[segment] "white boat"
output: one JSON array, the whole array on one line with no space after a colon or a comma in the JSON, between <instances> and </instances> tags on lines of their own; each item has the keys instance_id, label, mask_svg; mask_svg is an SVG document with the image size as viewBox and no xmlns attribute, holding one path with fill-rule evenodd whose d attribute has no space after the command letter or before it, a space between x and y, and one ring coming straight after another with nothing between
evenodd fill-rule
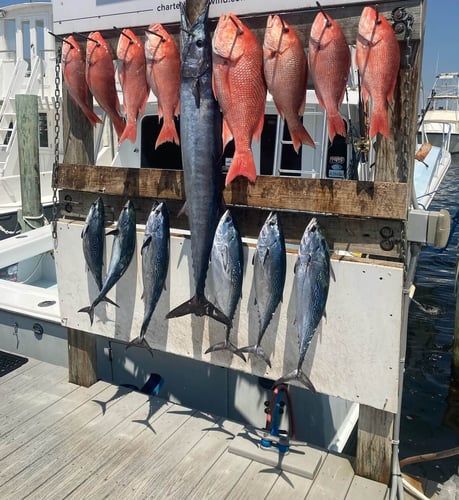
<instances>
[{"instance_id":1,"label":"white boat","mask_svg":"<svg viewBox=\"0 0 459 500\"><path fill-rule=\"evenodd\" d=\"M428 97L425 108L422 114L423 122L421 126L424 131L429 135L429 139L432 144L436 146L440 146L442 142L442 138L445 124L449 124L451 131L451 138L449 148L450 153L459 153L459 72L441 73L437 75L429 97Z\"/></svg>"},{"instance_id":2,"label":"white boat","mask_svg":"<svg viewBox=\"0 0 459 500\"><path fill-rule=\"evenodd\" d=\"M56 56L54 39L49 33L52 28L52 4L48 2L34 2L5 6L0 11L0 99L1 103L0 114L0 217L2 225L8 225L9 219L15 219L16 213L21 206L21 194L18 153L18 143L15 96L19 94L38 95L39 131L39 155L42 205L49 205L52 199L51 178L54 158L55 102L55 64Z\"/></svg>"}]
</instances>

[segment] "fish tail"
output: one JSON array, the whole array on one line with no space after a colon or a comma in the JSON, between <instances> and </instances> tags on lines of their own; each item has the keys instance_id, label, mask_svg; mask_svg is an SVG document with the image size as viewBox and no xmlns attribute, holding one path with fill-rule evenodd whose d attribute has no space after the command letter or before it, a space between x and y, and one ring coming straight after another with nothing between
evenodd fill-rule
<instances>
[{"instance_id":1,"label":"fish tail","mask_svg":"<svg viewBox=\"0 0 459 500\"><path fill-rule=\"evenodd\" d=\"M246 359L242 352L240 352L236 346L235 346L230 342L226 340L225 341L214 344L209 347L205 352L205 354L212 352L223 350L227 350L238 356L246 363Z\"/></svg>"},{"instance_id":2,"label":"fish tail","mask_svg":"<svg viewBox=\"0 0 459 500\"><path fill-rule=\"evenodd\" d=\"M269 368L271 368L271 363L263 348L259 345L255 344L256 345L252 345L237 349L236 354L242 353L245 352L253 354L257 357L265 361Z\"/></svg>"},{"instance_id":3,"label":"fish tail","mask_svg":"<svg viewBox=\"0 0 459 500\"><path fill-rule=\"evenodd\" d=\"M112 300L107 297L105 297L100 301L104 301L109 303L119 308L119 305Z\"/></svg>"},{"instance_id":4,"label":"fish tail","mask_svg":"<svg viewBox=\"0 0 459 500\"><path fill-rule=\"evenodd\" d=\"M112 117L112 122L116 132L118 139L120 139L124 131L125 127L125 123L122 117L118 115Z\"/></svg>"},{"instance_id":5,"label":"fish tail","mask_svg":"<svg viewBox=\"0 0 459 500\"><path fill-rule=\"evenodd\" d=\"M78 312L84 312L88 313L90 320L90 322L91 326L92 326L94 318L94 305L91 305L80 309Z\"/></svg>"},{"instance_id":6,"label":"fish tail","mask_svg":"<svg viewBox=\"0 0 459 500\"><path fill-rule=\"evenodd\" d=\"M314 148L316 148L314 141L308 132L303 125L299 123L300 126L294 127L290 130L289 126L289 130L295 151L298 152L302 144L308 145Z\"/></svg>"},{"instance_id":7,"label":"fish tail","mask_svg":"<svg viewBox=\"0 0 459 500\"><path fill-rule=\"evenodd\" d=\"M382 105L376 105L373 110L371 114L370 123L370 128L369 135L371 139L378 133L382 134L385 137L389 138L390 136L388 119L388 115L386 106Z\"/></svg>"},{"instance_id":8,"label":"fish tail","mask_svg":"<svg viewBox=\"0 0 459 500\"><path fill-rule=\"evenodd\" d=\"M155 150L162 144L166 142L171 142L179 145L180 143L175 123L172 119L164 120L163 125L159 134L155 146Z\"/></svg>"},{"instance_id":9,"label":"fish tail","mask_svg":"<svg viewBox=\"0 0 459 500\"><path fill-rule=\"evenodd\" d=\"M147 349L153 357L154 351L150 345L143 335L138 335L140 336L136 337L132 340L126 345L126 350L133 346L142 347Z\"/></svg>"},{"instance_id":10,"label":"fish tail","mask_svg":"<svg viewBox=\"0 0 459 500\"><path fill-rule=\"evenodd\" d=\"M119 144L121 144L124 140L128 139L129 140L133 143L135 143L137 134L137 126L136 121L128 121L125 126L122 134L120 138L119 139Z\"/></svg>"},{"instance_id":11,"label":"fish tail","mask_svg":"<svg viewBox=\"0 0 459 500\"><path fill-rule=\"evenodd\" d=\"M346 138L346 130L345 126L344 121L340 114L338 113L331 115L332 114L327 115L327 119L328 131L330 142L333 142L335 135L340 135Z\"/></svg>"},{"instance_id":12,"label":"fish tail","mask_svg":"<svg viewBox=\"0 0 459 500\"><path fill-rule=\"evenodd\" d=\"M228 317L209 301L204 297L200 297L194 296L189 300L178 306L166 315L166 319L183 316L189 314L194 314L198 316L202 316L206 315L228 326L232 324Z\"/></svg>"},{"instance_id":13,"label":"fish tail","mask_svg":"<svg viewBox=\"0 0 459 500\"><path fill-rule=\"evenodd\" d=\"M250 149L245 151L240 152L236 151L228 171L226 177L225 185L228 186L235 178L239 176L243 176L248 178L250 182L256 182L256 168L254 160L252 151Z\"/></svg>"},{"instance_id":14,"label":"fish tail","mask_svg":"<svg viewBox=\"0 0 459 500\"><path fill-rule=\"evenodd\" d=\"M273 387L275 387L281 384L285 384L293 380L297 380L305 386L309 390L314 393L316 393L315 387L310 380L304 373L301 369L296 369L288 374L278 379L274 382Z\"/></svg>"},{"instance_id":15,"label":"fish tail","mask_svg":"<svg viewBox=\"0 0 459 500\"><path fill-rule=\"evenodd\" d=\"M90 123L93 127L97 124L100 123L102 123L102 120L89 108L88 108L84 110L84 113Z\"/></svg>"}]
</instances>

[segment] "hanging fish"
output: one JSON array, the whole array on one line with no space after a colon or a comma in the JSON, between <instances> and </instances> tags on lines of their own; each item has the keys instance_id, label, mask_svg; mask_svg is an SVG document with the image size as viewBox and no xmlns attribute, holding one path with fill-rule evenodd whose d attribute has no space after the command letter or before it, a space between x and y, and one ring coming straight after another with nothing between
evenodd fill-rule
<instances>
[{"instance_id":1,"label":"hanging fish","mask_svg":"<svg viewBox=\"0 0 459 500\"><path fill-rule=\"evenodd\" d=\"M170 239L169 216L166 205L162 202L153 206L151 210L146 224L141 252L142 260L143 298L144 306L144 316L139 336L130 341L127 347L134 345L144 346L151 352L152 350L145 338L150 321L165 285L169 263L169 245Z\"/></svg>"},{"instance_id":2,"label":"hanging fish","mask_svg":"<svg viewBox=\"0 0 459 500\"><path fill-rule=\"evenodd\" d=\"M301 122L300 117L304 114L308 70L307 57L297 31L278 15L269 15L267 22L263 45L263 53L264 61L263 66L267 87L272 96L277 109L281 117L286 121L295 151L298 152L302 144L307 144L315 148L315 143Z\"/></svg>"},{"instance_id":3,"label":"hanging fish","mask_svg":"<svg viewBox=\"0 0 459 500\"><path fill-rule=\"evenodd\" d=\"M104 225L105 221L104 206L103 200L99 197L91 206L89 211L81 234L84 257L87 265L97 285L99 292L102 288L102 281L103 261L105 242L105 232Z\"/></svg>"},{"instance_id":4,"label":"hanging fish","mask_svg":"<svg viewBox=\"0 0 459 500\"><path fill-rule=\"evenodd\" d=\"M119 63L118 68L118 74L123 94L123 106L126 117L126 126L119 140L120 143L127 139L134 143L137 135L137 120L144 112L148 98L149 90L146 78L146 64L144 47L138 37L129 29L121 30L117 48L117 55Z\"/></svg>"},{"instance_id":5,"label":"hanging fish","mask_svg":"<svg viewBox=\"0 0 459 500\"><path fill-rule=\"evenodd\" d=\"M221 203L221 160L222 156L221 133L221 113L212 91L211 41L207 23L210 0L208 0L193 23L187 17L185 4L181 3L181 75L180 96L181 110L180 125L181 147L187 210L190 229L192 262L195 288L193 297L168 313L166 317L171 318L191 314L199 316L207 315L225 324L231 324L227 317L205 297L204 291L213 239L218 222Z\"/></svg>"},{"instance_id":6,"label":"hanging fish","mask_svg":"<svg viewBox=\"0 0 459 500\"><path fill-rule=\"evenodd\" d=\"M265 222L260 232L253 258L254 272L255 300L259 321L259 332L256 344L239 349L238 352L249 352L262 359L271 367L270 361L260 344L264 334L282 298L286 275L286 255L284 235L276 212L271 212Z\"/></svg>"},{"instance_id":7,"label":"hanging fish","mask_svg":"<svg viewBox=\"0 0 459 500\"><path fill-rule=\"evenodd\" d=\"M94 126L98 123L102 123L101 119L97 116L89 106L90 96L88 86L85 77L85 60L83 52L75 38L72 35L64 39L62 54L63 74L64 81L67 87L69 94L78 107L82 110L89 122Z\"/></svg>"},{"instance_id":8,"label":"hanging fish","mask_svg":"<svg viewBox=\"0 0 459 500\"><path fill-rule=\"evenodd\" d=\"M211 254L210 273L214 287L214 291L216 298L216 303L219 308L227 317L232 322L242 291L243 269L243 252L242 241L239 232L234 224L230 210L226 210L220 220L215 233ZM217 343L209 347L205 353L221 350L228 350L236 354L246 361L244 356L229 340L232 324L227 325L225 341Z\"/></svg>"},{"instance_id":9,"label":"hanging fish","mask_svg":"<svg viewBox=\"0 0 459 500\"><path fill-rule=\"evenodd\" d=\"M128 268L134 254L136 238L136 230L135 211L130 199L125 205L122 210L118 220L116 229L108 233L114 235L110 262L107 274L101 290L90 306L85 307L79 310L79 312L88 312L91 324L92 325L94 317L94 309L101 301L106 301L118 307L118 305L106 296L107 294L119 280Z\"/></svg>"},{"instance_id":10,"label":"hanging fish","mask_svg":"<svg viewBox=\"0 0 459 500\"><path fill-rule=\"evenodd\" d=\"M356 60L361 78L362 92L364 103L371 97L370 127L369 135L372 139L378 132L386 137L390 136L388 117L388 106L393 100L400 64L400 48L394 32L391 26L384 16L380 15L375 7L365 7L360 17L356 47Z\"/></svg>"},{"instance_id":11,"label":"hanging fish","mask_svg":"<svg viewBox=\"0 0 459 500\"><path fill-rule=\"evenodd\" d=\"M158 116L160 120L163 119L163 124L155 145L156 148L165 142L172 142L178 145L180 141L177 132L174 120L174 116L179 116L180 100L180 54L178 49L174 40L161 24L151 24L146 32L145 52L146 60L146 73L147 81L153 93L157 97L158 105Z\"/></svg>"},{"instance_id":12,"label":"hanging fish","mask_svg":"<svg viewBox=\"0 0 459 500\"><path fill-rule=\"evenodd\" d=\"M262 48L252 31L248 28L233 14L221 14L212 41L213 86L216 97L223 113L223 148L234 138L235 152L225 182L228 186L236 176L245 176L253 183L256 179L256 168L251 147L252 138L259 142L263 126L266 97L266 86L263 73L263 53Z\"/></svg>"},{"instance_id":13,"label":"hanging fish","mask_svg":"<svg viewBox=\"0 0 459 500\"><path fill-rule=\"evenodd\" d=\"M120 104L115 83L115 71L111 47L102 36L99 32L91 32L88 37L86 48L86 81L91 92L98 103L107 114L114 126L118 138L120 138L124 130L125 124L123 119L120 114Z\"/></svg>"},{"instance_id":14,"label":"hanging fish","mask_svg":"<svg viewBox=\"0 0 459 500\"><path fill-rule=\"evenodd\" d=\"M306 228L302 237L295 266L295 273L293 287L295 295L296 309L295 323L298 329L299 357L297 368L290 373L276 381L275 386L293 380L298 380L307 388L315 393L315 389L312 383L302 370L302 365L309 346L324 313L328 295L330 278L330 255L328 246L316 218L312 218Z\"/></svg>"},{"instance_id":15,"label":"hanging fish","mask_svg":"<svg viewBox=\"0 0 459 500\"><path fill-rule=\"evenodd\" d=\"M326 112L329 139L332 143L336 134L346 137L346 130L344 121L340 113L339 108L343 101L351 64L351 57L350 50L342 30L338 23L328 14L321 10L315 17L311 30L309 42L309 66L314 85L316 95L321 106Z\"/></svg>"}]
</instances>

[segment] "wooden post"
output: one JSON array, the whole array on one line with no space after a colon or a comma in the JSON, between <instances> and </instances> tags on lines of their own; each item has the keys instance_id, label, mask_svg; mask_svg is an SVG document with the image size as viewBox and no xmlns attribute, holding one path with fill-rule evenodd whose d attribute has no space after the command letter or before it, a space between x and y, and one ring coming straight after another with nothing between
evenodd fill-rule
<instances>
[{"instance_id":1,"label":"wooden post","mask_svg":"<svg viewBox=\"0 0 459 500\"><path fill-rule=\"evenodd\" d=\"M38 139L39 135L38 114L38 96L20 94L15 96L15 101L17 121L18 147L22 210L18 215L18 220L20 223L22 231L26 231L43 226L43 219L42 214L40 180L39 157L39 146Z\"/></svg>"},{"instance_id":2,"label":"wooden post","mask_svg":"<svg viewBox=\"0 0 459 500\"><path fill-rule=\"evenodd\" d=\"M64 147L64 162L75 162L83 164L94 164L94 130L81 110L73 101L64 85L63 92L63 125ZM69 382L88 387L97 381L96 337L81 331L68 328L68 348Z\"/></svg>"},{"instance_id":3,"label":"wooden post","mask_svg":"<svg viewBox=\"0 0 459 500\"><path fill-rule=\"evenodd\" d=\"M393 432L394 414L375 409L364 405L360 405L359 413L355 472L359 475L383 483L388 484L390 479L391 469L392 441Z\"/></svg>"}]
</instances>

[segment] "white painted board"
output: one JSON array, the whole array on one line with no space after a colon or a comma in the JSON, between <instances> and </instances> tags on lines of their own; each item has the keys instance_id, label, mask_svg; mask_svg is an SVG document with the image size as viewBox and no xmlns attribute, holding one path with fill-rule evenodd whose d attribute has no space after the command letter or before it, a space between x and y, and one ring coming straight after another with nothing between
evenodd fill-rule
<instances>
[{"instance_id":1,"label":"white painted board","mask_svg":"<svg viewBox=\"0 0 459 500\"><path fill-rule=\"evenodd\" d=\"M180 22L179 0L86 0L78 2L74 0L61 0L53 3L54 33L59 34L67 34L76 31L86 32L96 30L112 29L114 25L122 28L127 27L144 26L154 22L165 24ZM217 18L220 14L231 12L237 15L256 14L278 11L281 4L282 12L296 9L317 8L315 0L284 0L280 3L263 0L211 0L209 18ZM325 8L330 6L363 3L368 3L368 0L325 0L320 3Z\"/></svg>"},{"instance_id":2,"label":"white painted board","mask_svg":"<svg viewBox=\"0 0 459 500\"><path fill-rule=\"evenodd\" d=\"M319 392L396 413L398 397L398 369L402 307L403 267L396 263L378 263L364 259L332 258L332 265L336 280L331 282L326 312L327 318L323 319L307 353L303 368ZM276 379L296 368L298 360L297 333L294 323L295 304L292 288L295 252L288 253L287 276L282 303L276 312L262 340L263 349L270 355L272 369L268 368L264 362L250 356L247 363L225 351L204 354L209 345L225 339L225 327L212 319L187 316L165 320L168 311L190 298L191 267L190 240L181 234L171 236L171 255L167 283L153 316L146 338L153 348L270 378ZM86 268L81 243L82 222L58 223L58 244L55 252L62 323L72 328L126 341L138 336L143 317L142 286L140 250L143 237L143 226L138 226L137 252L126 273L108 295L120 308L104 303L97 305L92 328L87 314L77 311L96 297L96 285ZM258 335L258 322L252 286L253 271L252 258L254 247L246 244L243 294L235 316L231 340L239 347L254 343ZM107 235L106 262L107 267L113 239Z\"/></svg>"}]
</instances>

